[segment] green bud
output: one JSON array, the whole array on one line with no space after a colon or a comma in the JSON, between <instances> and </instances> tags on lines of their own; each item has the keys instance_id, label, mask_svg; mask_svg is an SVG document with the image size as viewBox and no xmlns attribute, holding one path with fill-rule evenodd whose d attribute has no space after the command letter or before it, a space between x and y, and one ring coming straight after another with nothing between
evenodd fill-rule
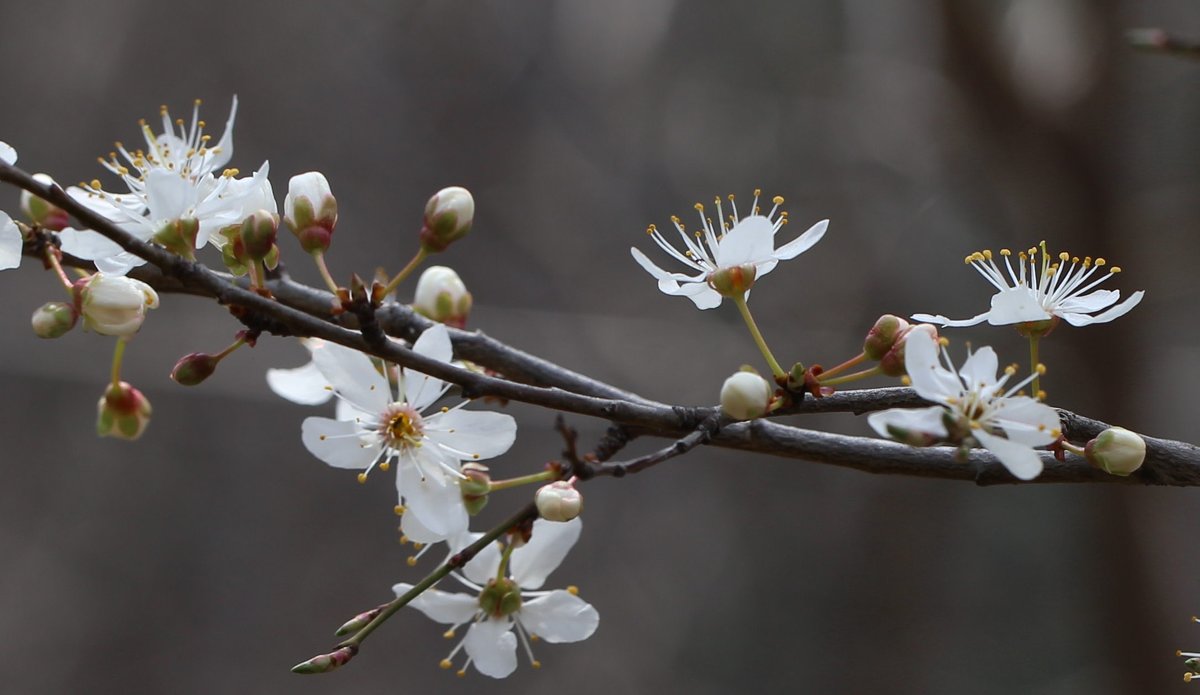
<instances>
[{"instance_id":1,"label":"green bud","mask_svg":"<svg viewBox=\"0 0 1200 695\"><path fill-rule=\"evenodd\" d=\"M170 376L173 381L185 386L193 386L201 383L214 373L220 359L213 355L205 353L190 353L179 360L172 370Z\"/></svg>"},{"instance_id":2,"label":"green bud","mask_svg":"<svg viewBox=\"0 0 1200 695\"><path fill-rule=\"evenodd\" d=\"M443 266L432 266L423 271L418 280L413 303L414 310L429 319L460 328L464 327L473 302L472 297L459 276L453 269Z\"/></svg>"},{"instance_id":3,"label":"green bud","mask_svg":"<svg viewBox=\"0 0 1200 695\"><path fill-rule=\"evenodd\" d=\"M473 516L479 513L486 505L489 499L491 484L488 467L482 464L471 462L462 465L461 472L465 477L458 483L465 507L469 515Z\"/></svg>"},{"instance_id":4,"label":"green bud","mask_svg":"<svg viewBox=\"0 0 1200 695\"><path fill-rule=\"evenodd\" d=\"M1085 455L1090 464L1112 475L1127 476L1140 468L1145 459L1146 447L1145 440L1136 433L1120 427L1109 427L1085 445Z\"/></svg>"},{"instance_id":5,"label":"green bud","mask_svg":"<svg viewBox=\"0 0 1200 695\"><path fill-rule=\"evenodd\" d=\"M908 331L910 325L907 320L890 314L885 314L878 319L869 331L864 342L863 351L868 358L874 361L879 361L893 348L897 340Z\"/></svg>"},{"instance_id":6,"label":"green bud","mask_svg":"<svg viewBox=\"0 0 1200 695\"><path fill-rule=\"evenodd\" d=\"M60 337L72 329L76 322L78 314L71 305L59 302L50 302L41 306L33 313L31 321L34 333L40 338L49 339Z\"/></svg>"},{"instance_id":7,"label":"green bud","mask_svg":"<svg viewBox=\"0 0 1200 695\"><path fill-rule=\"evenodd\" d=\"M320 655L295 666L291 669L293 673L308 675L329 672L341 667L350 661L358 651L356 646L346 646L327 654Z\"/></svg>"},{"instance_id":8,"label":"green bud","mask_svg":"<svg viewBox=\"0 0 1200 695\"><path fill-rule=\"evenodd\" d=\"M22 189L20 197L20 206L27 218L33 223L51 231L60 231L69 226L70 217L67 212L49 202ZM32 175L34 179L40 183L50 186L57 184L50 176L42 173Z\"/></svg>"},{"instance_id":9,"label":"green bud","mask_svg":"<svg viewBox=\"0 0 1200 695\"><path fill-rule=\"evenodd\" d=\"M240 235L246 256L253 261L260 261L266 258L275 246L278 227L278 217L265 210L260 210L253 213L244 220L240 228Z\"/></svg>"}]
</instances>

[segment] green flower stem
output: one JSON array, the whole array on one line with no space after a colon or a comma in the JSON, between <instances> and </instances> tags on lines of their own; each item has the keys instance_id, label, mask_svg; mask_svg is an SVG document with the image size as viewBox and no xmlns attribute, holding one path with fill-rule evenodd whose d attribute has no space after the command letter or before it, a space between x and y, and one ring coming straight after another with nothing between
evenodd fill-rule
<instances>
[{"instance_id":1,"label":"green flower stem","mask_svg":"<svg viewBox=\"0 0 1200 695\"><path fill-rule=\"evenodd\" d=\"M111 376L111 382L113 386L117 386L120 382L120 375L126 343L126 338L118 338L112 359Z\"/></svg>"},{"instance_id":2,"label":"green flower stem","mask_svg":"<svg viewBox=\"0 0 1200 695\"><path fill-rule=\"evenodd\" d=\"M251 261L247 266L249 275L250 285L251 288L256 288L265 286L258 261Z\"/></svg>"},{"instance_id":3,"label":"green flower stem","mask_svg":"<svg viewBox=\"0 0 1200 695\"><path fill-rule=\"evenodd\" d=\"M427 256L427 251L422 246L410 261L386 286L383 293L384 295L391 294L405 278L415 270Z\"/></svg>"},{"instance_id":4,"label":"green flower stem","mask_svg":"<svg viewBox=\"0 0 1200 695\"><path fill-rule=\"evenodd\" d=\"M221 351L213 356L218 363L221 359L222 360L237 349L246 344L244 337L239 337L238 339Z\"/></svg>"},{"instance_id":5,"label":"green flower stem","mask_svg":"<svg viewBox=\"0 0 1200 695\"><path fill-rule=\"evenodd\" d=\"M771 352L756 324L746 303L744 295L739 295L731 298L739 310L758 348L771 369L773 376L777 379L786 379L787 374L781 367Z\"/></svg>"},{"instance_id":6,"label":"green flower stem","mask_svg":"<svg viewBox=\"0 0 1200 695\"><path fill-rule=\"evenodd\" d=\"M559 476L558 470L546 470L535 474L491 482L489 486L489 492L513 488L528 484L555 481Z\"/></svg>"},{"instance_id":7,"label":"green flower stem","mask_svg":"<svg viewBox=\"0 0 1200 695\"><path fill-rule=\"evenodd\" d=\"M482 550L510 529L529 519L536 518L537 512L535 504L531 503L524 507L511 517L489 531L473 543L451 557L407 592L386 604L380 613L351 637L337 645L337 648L350 647L358 648L369 635L399 610L454 570L463 566Z\"/></svg>"},{"instance_id":8,"label":"green flower stem","mask_svg":"<svg viewBox=\"0 0 1200 695\"><path fill-rule=\"evenodd\" d=\"M68 295L74 301L73 283L65 272L54 251L53 247L48 245L44 254L45 261L55 272L58 278L65 288Z\"/></svg>"},{"instance_id":9,"label":"green flower stem","mask_svg":"<svg viewBox=\"0 0 1200 695\"><path fill-rule=\"evenodd\" d=\"M1035 334L1029 335L1031 372L1033 373L1032 387L1033 395L1035 399L1039 398L1040 391L1040 376L1038 371L1039 357L1039 343L1040 337Z\"/></svg>"},{"instance_id":10,"label":"green flower stem","mask_svg":"<svg viewBox=\"0 0 1200 695\"><path fill-rule=\"evenodd\" d=\"M825 377L832 377L845 370L860 364L867 359L865 352L860 352L859 355L843 363L822 372L817 381L820 381Z\"/></svg>"},{"instance_id":11,"label":"green flower stem","mask_svg":"<svg viewBox=\"0 0 1200 695\"><path fill-rule=\"evenodd\" d=\"M515 544L509 543L504 548L497 572L496 577L497 582L503 581L505 579L507 572L507 568L512 553L515 548Z\"/></svg>"},{"instance_id":12,"label":"green flower stem","mask_svg":"<svg viewBox=\"0 0 1200 695\"><path fill-rule=\"evenodd\" d=\"M1062 438L1057 444L1065 450L1080 456L1086 456L1086 452L1085 448L1074 445Z\"/></svg>"},{"instance_id":13,"label":"green flower stem","mask_svg":"<svg viewBox=\"0 0 1200 695\"><path fill-rule=\"evenodd\" d=\"M322 278L326 285L336 297L340 288L334 280L328 268L324 258L324 253L321 251L315 251L311 254Z\"/></svg>"},{"instance_id":14,"label":"green flower stem","mask_svg":"<svg viewBox=\"0 0 1200 695\"><path fill-rule=\"evenodd\" d=\"M827 371L816 378L819 385L826 386L833 386L851 382L882 374L881 366L877 365L868 369L839 377L828 379L823 378L829 373Z\"/></svg>"}]
</instances>

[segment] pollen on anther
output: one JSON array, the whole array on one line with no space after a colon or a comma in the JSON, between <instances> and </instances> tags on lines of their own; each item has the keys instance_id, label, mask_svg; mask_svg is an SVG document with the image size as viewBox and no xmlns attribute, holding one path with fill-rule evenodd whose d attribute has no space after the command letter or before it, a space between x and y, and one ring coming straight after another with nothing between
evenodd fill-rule
<instances>
[{"instance_id":1,"label":"pollen on anther","mask_svg":"<svg viewBox=\"0 0 1200 695\"><path fill-rule=\"evenodd\" d=\"M1045 365L1041 363L1036 365L1035 371L1040 375L1044 375L1046 373L1047 369Z\"/></svg>"},{"instance_id":2,"label":"pollen on anther","mask_svg":"<svg viewBox=\"0 0 1200 695\"><path fill-rule=\"evenodd\" d=\"M534 661L531 661L531 667L535 669L540 669L542 665L540 661L536 660L532 660Z\"/></svg>"},{"instance_id":3,"label":"pollen on anther","mask_svg":"<svg viewBox=\"0 0 1200 695\"><path fill-rule=\"evenodd\" d=\"M785 201L784 197L780 196L774 196L772 199L773 204L780 205L784 203Z\"/></svg>"},{"instance_id":4,"label":"pollen on anther","mask_svg":"<svg viewBox=\"0 0 1200 695\"><path fill-rule=\"evenodd\" d=\"M1098 267L1104 266L1108 262L1103 258L1098 258L1100 257L1096 258L1094 264Z\"/></svg>"},{"instance_id":5,"label":"pollen on anther","mask_svg":"<svg viewBox=\"0 0 1200 695\"><path fill-rule=\"evenodd\" d=\"M695 210L699 211L703 211L704 207L702 203L697 202L693 206Z\"/></svg>"},{"instance_id":6,"label":"pollen on anther","mask_svg":"<svg viewBox=\"0 0 1200 695\"><path fill-rule=\"evenodd\" d=\"M357 475L357 479L360 484L366 482L368 476L366 472L361 472Z\"/></svg>"},{"instance_id":7,"label":"pollen on anther","mask_svg":"<svg viewBox=\"0 0 1200 695\"><path fill-rule=\"evenodd\" d=\"M390 461L382 461L379 465L379 470L387 472L390 468Z\"/></svg>"},{"instance_id":8,"label":"pollen on anther","mask_svg":"<svg viewBox=\"0 0 1200 695\"><path fill-rule=\"evenodd\" d=\"M414 556L408 556L406 559L406 564L410 567L415 567L417 564L417 558L414 554Z\"/></svg>"},{"instance_id":9,"label":"pollen on anther","mask_svg":"<svg viewBox=\"0 0 1200 695\"><path fill-rule=\"evenodd\" d=\"M442 659L439 663L439 667L444 670L448 670L448 669L452 668L452 662L448 659Z\"/></svg>"},{"instance_id":10,"label":"pollen on anther","mask_svg":"<svg viewBox=\"0 0 1200 695\"><path fill-rule=\"evenodd\" d=\"M327 437L326 435L320 435L319 438L320 441L325 441Z\"/></svg>"},{"instance_id":11,"label":"pollen on anther","mask_svg":"<svg viewBox=\"0 0 1200 695\"><path fill-rule=\"evenodd\" d=\"M454 638L455 634L455 630L452 628L447 630L443 634L443 638L450 639Z\"/></svg>"},{"instance_id":12,"label":"pollen on anther","mask_svg":"<svg viewBox=\"0 0 1200 695\"><path fill-rule=\"evenodd\" d=\"M394 505L394 512L397 516L401 516L405 513L406 509L403 505Z\"/></svg>"},{"instance_id":13,"label":"pollen on anther","mask_svg":"<svg viewBox=\"0 0 1200 695\"><path fill-rule=\"evenodd\" d=\"M912 383L911 378L907 375L903 375L901 378L901 383L905 386L911 386Z\"/></svg>"},{"instance_id":14,"label":"pollen on anther","mask_svg":"<svg viewBox=\"0 0 1200 695\"><path fill-rule=\"evenodd\" d=\"M1039 390L1036 395L1036 400L1044 402L1046 400L1048 393L1044 390Z\"/></svg>"},{"instance_id":15,"label":"pollen on anther","mask_svg":"<svg viewBox=\"0 0 1200 695\"><path fill-rule=\"evenodd\" d=\"M1110 274L1116 274L1121 272L1121 268L1118 266L1114 266L1109 269Z\"/></svg>"},{"instance_id":16,"label":"pollen on anther","mask_svg":"<svg viewBox=\"0 0 1200 695\"><path fill-rule=\"evenodd\" d=\"M1006 256L1006 257L1011 255L1011 250L1006 248L1002 248L999 252L1002 256Z\"/></svg>"},{"instance_id":17,"label":"pollen on anther","mask_svg":"<svg viewBox=\"0 0 1200 695\"><path fill-rule=\"evenodd\" d=\"M465 677L466 673L465 669L461 669L457 671L456 672L456 676L461 678Z\"/></svg>"},{"instance_id":18,"label":"pollen on anther","mask_svg":"<svg viewBox=\"0 0 1200 695\"><path fill-rule=\"evenodd\" d=\"M569 585L565 590L572 595L578 596L579 590L577 586L573 585Z\"/></svg>"}]
</instances>

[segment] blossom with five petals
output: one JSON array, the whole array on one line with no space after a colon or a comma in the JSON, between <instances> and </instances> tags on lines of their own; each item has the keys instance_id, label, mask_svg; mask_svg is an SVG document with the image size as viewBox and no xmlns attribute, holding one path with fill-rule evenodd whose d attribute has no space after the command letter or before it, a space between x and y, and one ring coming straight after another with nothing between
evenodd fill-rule
<instances>
[{"instance_id":1,"label":"blossom with five petals","mask_svg":"<svg viewBox=\"0 0 1200 695\"><path fill-rule=\"evenodd\" d=\"M429 414L421 414L447 391L450 384L408 368L400 369L395 378L396 395L388 377L364 354L328 343L310 346L315 365L334 394L349 405L336 418L310 417L302 422L302 442L312 454L332 467L359 470L361 481L377 466L383 471L396 462L396 483L400 504L405 507L401 529L407 537L422 544L443 540L466 530L469 521L458 485L462 460L483 460L505 453L515 440L516 422L507 414L463 410L464 403ZM417 354L450 364L452 348L445 326L438 324L426 330L411 348Z\"/></svg>"},{"instance_id":2,"label":"blossom with five petals","mask_svg":"<svg viewBox=\"0 0 1200 695\"><path fill-rule=\"evenodd\" d=\"M915 433L934 441L975 442L992 452L1013 475L1022 480L1031 480L1041 473L1044 465L1033 447L1051 444L1061 435L1059 417L1054 409L1029 397L1015 394L1031 381L1032 376L1005 390L1006 383L1016 370L1010 365L997 380L998 359L991 347L983 347L969 356L960 369L956 370L936 339L927 332L913 331L907 339L905 361L907 373L918 395L939 405L921 409L893 409L871 414L867 422L882 436L912 441Z\"/></svg>"},{"instance_id":3,"label":"blossom with five petals","mask_svg":"<svg viewBox=\"0 0 1200 695\"><path fill-rule=\"evenodd\" d=\"M687 296L699 309L710 309L720 305L723 296L710 286L710 277L718 271L753 264L757 279L772 271L779 261L793 258L815 245L823 236L828 226L828 220L821 220L795 239L776 249L774 236L787 221L787 213L778 210L784 198L776 196L773 200L774 206L767 215L761 214L758 202L761 191L756 190L749 215L740 219L732 194L728 197L732 213L726 220L720 197L715 199L718 225L705 215L704 206L698 202L695 206L701 218L701 229L691 237L678 217L672 216L672 222L682 239L685 248L682 252L667 242L654 224L646 232L666 253L690 268L695 274L675 273L662 270L637 248L631 248L631 253L638 264L657 280L660 291L670 295Z\"/></svg>"},{"instance_id":4,"label":"blossom with five petals","mask_svg":"<svg viewBox=\"0 0 1200 695\"><path fill-rule=\"evenodd\" d=\"M1058 254L1057 261L1047 252L1044 240L1039 246L1019 253L1019 270L1015 271L1010 261L1011 251L1001 248L1007 273L1007 279L996 263L990 250L975 252L964 259L998 290L991 300L991 309L970 319L954 320L941 315L913 314L915 320L951 327L971 326L986 321L992 325L1006 325L1064 320L1071 325L1078 326L1107 322L1124 315L1138 304L1144 296L1144 291L1137 291L1119 305L1120 292L1116 290L1091 290L1122 269L1111 265L1105 274L1092 279L1097 270L1107 265L1105 259L1086 257L1081 260L1065 252Z\"/></svg>"},{"instance_id":5,"label":"blossom with five petals","mask_svg":"<svg viewBox=\"0 0 1200 695\"><path fill-rule=\"evenodd\" d=\"M517 663L516 653L518 637L534 667L541 665L533 656L530 641L533 636L552 643L566 643L584 640L593 634L599 623L598 611L571 590L538 591L549 574L561 563L581 532L581 520L576 518L567 522L534 521L531 538L526 544L502 553L495 543L482 551L453 576L474 593L452 593L431 589L420 594L409 604L437 622L451 625L447 637L462 625L469 624L466 634L441 665L446 669L460 650L466 650L467 662L458 673L473 665L482 674L495 678L505 678L515 670ZM454 538L450 544L453 555L483 535L468 533ZM414 586L406 582L394 585L395 594L400 597Z\"/></svg>"}]
</instances>

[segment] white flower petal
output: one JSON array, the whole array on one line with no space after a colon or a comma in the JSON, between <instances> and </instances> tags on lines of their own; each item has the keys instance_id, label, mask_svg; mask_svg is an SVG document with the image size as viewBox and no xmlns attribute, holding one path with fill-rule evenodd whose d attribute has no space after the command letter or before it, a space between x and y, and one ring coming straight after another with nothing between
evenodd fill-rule
<instances>
[{"instance_id":1,"label":"white flower petal","mask_svg":"<svg viewBox=\"0 0 1200 695\"><path fill-rule=\"evenodd\" d=\"M868 424L881 436L888 438L894 438L889 428L896 428L900 430L923 433L938 437L944 437L948 435L943 418L946 411L941 405L926 408L914 409L897 408L873 413L868 416Z\"/></svg>"},{"instance_id":2,"label":"white flower petal","mask_svg":"<svg viewBox=\"0 0 1200 695\"><path fill-rule=\"evenodd\" d=\"M18 155L16 150L5 142L0 141L0 160L9 165L14 165L18 158Z\"/></svg>"},{"instance_id":3,"label":"white flower petal","mask_svg":"<svg viewBox=\"0 0 1200 695\"><path fill-rule=\"evenodd\" d=\"M0 270L19 267L21 260L23 242L21 232L17 226L6 213L0 211ZM4 153L0 152L0 157Z\"/></svg>"},{"instance_id":4,"label":"white flower petal","mask_svg":"<svg viewBox=\"0 0 1200 695\"><path fill-rule=\"evenodd\" d=\"M419 411L424 409L438 399L444 391L444 381L411 369L403 368L403 376L405 399L408 404ZM452 348L446 325L436 324L423 332L411 348L414 352L425 357L449 364L452 357Z\"/></svg>"},{"instance_id":5,"label":"white flower petal","mask_svg":"<svg viewBox=\"0 0 1200 695\"><path fill-rule=\"evenodd\" d=\"M981 429L974 429L971 434L986 448L993 453L1014 476L1021 480L1031 480L1037 477L1043 470L1043 464L1038 454L1030 446L987 433Z\"/></svg>"},{"instance_id":6,"label":"white flower petal","mask_svg":"<svg viewBox=\"0 0 1200 695\"><path fill-rule=\"evenodd\" d=\"M940 315L935 315L920 313L912 315L911 318L916 321L929 323L944 327L964 327L977 325L990 318L991 312L985 312L968 319L956 320Z\"/></svg>"},{"instance_id":7,"label":"white flower petal","mask_svg":"<svg viewBox=\"0 0 1200 695\"><path fill-rule=\"evenodd\" d=\"M154 223L178 219L184 216L191 204L195 190L195 184L174 172L163 169L155 169L146 174L146 188L147 204Z\"/></svg>"},{"instance_id":8,"label":"white flower petal","mask_svg":"<svg viewBox=\"0 0 1200 695\"><path fill-rule=\"evenodd\" d=\"M696 307L703 310L717 307L721 304L722 298L720 294L701 281L682 285L675 291L663 291L674 296L687 296L694 303ZM664 289L660 285L660 290Z\"/></svg>"},{"instance_id":9,"label":"white flower petal","mask_svg":"<svg viewBox=\"0 0 1200 695\"><path fill-rule=\"evenodd\" d=\"M462 569L463 574L471 581L482 586L498 575L501 559L501 547L499 543L493 541L475 555ZM447 540L452 555L462 550L483 536L482 533L465 532L457 535Z\"/></svg>"},{"instance_id":10,"label":"white flower petal","mask_svg":"<svg viewBox=\"0 0 1200 695\"><path fill-rule=\"evenodd\" d=\"M510 560L510 574L521 588L527 590L540 588L549 574L556 569L576 542L581 532L582 523L580 517L567 522L552 522L541 519L535 521L529 542L513 551Z\"/></svg>"},{"instance_id":11,"label":"white flower petal","mask_svg":"<svg viewBox=\"0 0 1200 695\"><path fill-rule=\"evenodd\" d=\"M494 412L457 409L441 414L435 414L426 419L425 435L430 440L450 449L452 454L461 460L484 460L504 453L514 444L517 427L516 422L510 415Z\"/></svg>"},{"instance_id":12,"label":"white flower petal","mask_svg":"<svg viewBox=\"0 0 1200 695\"><path fill-rule=\"evenodd\" d=\"M390 388L385 378L377 370L373 361L363 353L329 342L324 342L312 348L313 361L330 385L342 396L361 410L373 413L382 413L384 409L391 401Z\"/></svg>"},{"instance_id":13,"label":"white flower petal","mask_svg":"<svg viewBox=\"0 0 1200 695\"><path fill-rule=\"evenodd\" d=\"M511 674L517 667L516 653L517 641L511 630L511 623L506 619L489 619L472 624L464 639L463 646L475 667L481 674L494 678L504 678Z\"/></svg>"},{"instance_id":14,"label":"white flower petal","mask_svg":"<svg viewBox=\"0 0 1200 695\"><path fill-rule=\"evenodd\" d=\"M985 346L971 354L959 370L959 374L965 383L967 390L973 391L984 385L994 385L997 381L996 377L998 366L998 358L991 346Z\"/></svg>"},{"instance_id":15,"label":"white flower petal","mask_svg":"<svg viewBox=\"0 0 1200 695\"><path fill-rule=\"evenodd\" d=\"M821 240L828 228L829 220L822 220L811 227L797 238L775 250L773 255L777 260L789 260L806 251Z\"/></svg>"},{"instance_id":16,"label":"white flower petal","mask_svg":"<svg viewBox=\"0 0 1200 695\"><path fill-rule=\"evenodd\" d=\"M327 388L329 382L312 361L300 367L292 369L267 369L266 378L269 388L277 395L295 403L303 405L317 405L327 402L333 395L331 390Z\"/></svg>"},{"instance_id":17,"label":"white flower petal","mask_svg":"<svg viewBox=\"0 0 1200 695\"><path fill-rule=\"evenodd\" d=\"M380 443L371 441L371 436L363 432L356 423L342 421L319 417L309 417L302 422L302 442L309 452L330 466L347 469L365 470L381 453L382 447Z\"/></svg>"},{"instance_id":18,"label":"white flower petal","mask_svg":"<svg viewBox=\"0 0 1200 695\"><path fill-rule=\"evenodd\" d=\"M1108 307L1117 302L1120 296L1120 292L1116 290L1104 290L1100 289L1088 294L1066 298L1057 304L1055 313L1061 315L1067 313L1092 313Z\"/></svg>"},{"instance_id":19,"label":"white flower petal","mask_svg":"<svg viewBox=\"0 0 1200 695\"><path fill-rule=\"evenodd\" d=\"M468 594L447 592L435 589L427 589L411 601L408 605L420 611L435 622L452 625L458 625L470 621L479 609L478 598ZM392 587L395 594L398 598L411 590L414 585L406 583L398 583Z\"/></svg>"},{"instance_id":20,"label":"white flower petal","mask_svg":"<svg viewBox=\"0 0 1200 695\"><path fill-rule=\"evenodd\" d=\"M904 342L906 371L917 393L928 400L946 404L950 398L958 397L962 391L962 385L957 375L943 367L939 361L940 347L936 339L926 332L913 330L909 333Z\"/></svg>"},{"instance_id":21,"label":"white flower petal","mask_svg":"<svg viewBox=\"0 0 1200 695\"><path fill-rule=\"evenodd\" d=\"M414 541L428 543L443 540L467 530L469 520L458 486L438 464L438 457L427 447L420 447L410 454L413 460L409 462L401 461L397 477L397 489L406 508L405 516L415 515L421 527L429 532L429 537L418 538L407 533Z\"/></svg>"},{"instance_id":22,"label":"white flower petal","mask_svg":"<svg viewBox=\"0 0 1200 695\"><path fill-rule=\"evenodd\" d=\"M742 219L733 226L718 243L714 259L718 268L726 268L749 263L755 263L771 259L774 252L774 226L766 217L759 215L752 215Z\"/></svg>"},{"instance_id":23,"label":"white flower petal","mask_svg":"<svg viewBox=\"0 0 1200 695\"><path fill-rule=\"evenodd\" d=\"M1144 291L1137 291L1123 302L1095 316L1089 316L1081 314L1064 314L1063 319L1075 326L1082 326L1097 323L1109 322L1125 314L1139 304L1144 295Z\"/></svg>"},{"instance_id":24,"label":"white flower petal","mask_svg":"<svg viewBox=\"0 0 1200 695\"><path fill-rule=\"evenodd\" d=\"M997 409L988 419L988 423L1001 427L1012 441L1031 446L1043 446L1051 443L1057 438L1061 425L1057 411L1053 408L1028 397L1012 397L1002 400L1003 407Z\"/></svg>"},{"instance_id":25,"label":"white flower petal","mask_svg":"<svg viewBox=\"0 0 1200 695\"><path fill-rule=\"evenodd\" d=\"M518 615L518 619L526 630L551 643L565 643L581 641L591 636L595 631L599 622L599 616L595 608L579 597L564 590L556 590L524 603Z\"/></svg>"},{"instance_id":26,"label":"white flower petal","mask_svg":"<svg viewBox=\"0 0 1200 695\"><path fill-rule=\"evenodd\" d=\"M1023 285L1018 286L997 292L991 299L991 310L988 315L988 322L992 325L1005 325L1050 319L1051 315L1041 305L1037 295L1034 291Z\"/></svg>"},{"instance_id":27,"label":"white flower petal","mask_svg":"<svg viewBox=\"0 0 1200 695\"><path fill-rule=\"evenodd\" d=\"M84 260L94 260L111 256L115 256L124 252L124 249L114 242L96 232L88 230L79 230L68 227L59 232L62 251L68 254Z\"/></svg>"},{"instance_id":28,"label":"white flower petal","mask_svg":"<svg viewBox=\"0 0 1200 695\"><path fill-rule=\"evenodd\" d=\"M693 281L694 277L679 273L671 273L662 269L652 262L645 254L635 247L631 247L630 250L633 257L638 264L652 276L658 280L669 279L679 281Z\"/></svg>"}]
</instances>

